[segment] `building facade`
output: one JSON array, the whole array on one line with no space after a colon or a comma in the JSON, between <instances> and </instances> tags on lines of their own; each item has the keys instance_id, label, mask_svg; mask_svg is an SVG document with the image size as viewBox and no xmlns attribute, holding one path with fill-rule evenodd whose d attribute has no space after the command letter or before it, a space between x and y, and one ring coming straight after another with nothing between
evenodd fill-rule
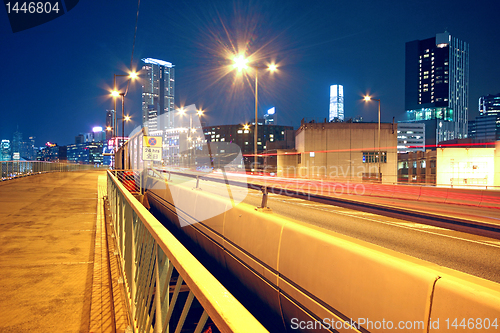
<instances>
[{"instance_id":1,"label":"building facade","mask_svg":"<svg viewBox=\"0 0 500 333\"><path fill-rule=\"evenodd\" d=\"M80 164L103 164L103 142L87 142L85 143L80 143L72 144L67 146L67 159L68 161Z\"/></svg>"},{"instance_id":2,"label":"building facade","mask_svg":"<svg viewBox=\"0 0 500 333\"><path fill-rule=\"evenodd\" d=\"M397 124L387 123L382 123L380 129L380 155L378 144L378 123L352 123L342 122L306 123L302 122L301 126L296 133L294 150L278 151L277 172L278 176L289 177L331 179L356 182L371 181L380 181L384 183L395 183L397 179Z\"/></svg>"},{"instance_id":3,"label":"building facade","mask_svg":"<svg viewBox=\"0 0 500 333\"><path fill-rule=\"evenodd\" d=\"M13 138L11 148L12 159L15 160L19 160L21 157L21 153L23 141L22 134L19 130L16 130L13 135Z\"/></svg>"},{"instance_id":4,"label":"building facade","mask_svg":"<svg viewBox=\"0 0 500 333\"><path fill-rule=\"evenodd\" d=\"M398 125L397 135L398 139L398 143L397 147L398 153L403 153L421 151L425 151L425 123L404 123L400 122Z\"/></svg>"},{"instance_id":5,"label":"building facade","mask_svg":"<svg viewBox=\"0 0 500 333\"><path fill-rule=\"evenodd\" d=\"M231 143L235 144L240 147L243 157L243 161L247 169L251 169L251 164L254 163L254 125L247 125L238 124L234 125L223 125L203 127L203 132L207 141L216 143L220 142ZM281 141L285 140L286 131L293 130L293 126L266 125L259 122L257 130L257 153L260 154L264 152L267 148L266 143L271 142ZM264 158L259 155L258 160L259 165L264 166ZM220 147L224 147L224 145L220 145Z\"/></svg>"},{"instance_id":6,"label":"building facade","mask_svg":"<svg viewBox=\"0 0 500 333\"><path fill-rule=\"evenodd\" d=\"M500 93L495 95L491 95L489 94L485 96L481 96L479 99L479 107L478 107L480 115L488 115L493 114L497 115L500 114Z\"/></svg>"},{"instance_id":7,"label":"building facade","mask_svg":"<svg viewBox=\"0 0 500 333\"><path fill-rule=\"evenodd\" d=\"M406 43L405 82L405 106L408 122L424 122L426 126L426 145L432 146L442 141L465 138L467 136L469 87L469 44L452 36L447 32L438 34L434 37L423 40L418 40Z\"/></svg>"},{"instance_id":8,"label":"building facade","mask_svg":"<svg viewBox=\"0 0 500 333\"><path fill-rule=\"evenodd\" d=\"M175 74L174 67L171 63L161 60L150 58L141 59L144 64L142 68L142 77L143 81L142 92L142 121L143 127L147 127L153 131L175 128L174 114L175 110L174 102L175 84Z\"/></svg>"},{"instance_id":9,"label":"building facade","mask_svg":"<svg viewBox=\"0 0 500 333\"><path fill-rule=\"evenodd\" d=\"M3 161L10 161L11 159L11 145L10 140L4 140L1 140L0 147L0 160Z\"/></svg>"},{"instance_id":10,"label":"building facade","mask_svg":"<svg viewBox=\"0 0 500 333\"><path fill-rule=\"evenodd\" d=\"M481 96L479 99L479 111L480 115L473 120L469 122L468 138L469 137L481 142L490 142L500 140L500 94L492 95Z\"/></svg>"},{"instance_id":11,"label":"building facade","mask_svg":"<svg viewBox=\"0 0 500 333\"><path fill-rule=\"evenodd\" d=\"M267 125L277 125L277 118L276 109L277 108L273 107L269 109L268 109L266 113L265 115L264 113L264 124Z\"/></svg>"},{"instance_id":12,"label":"building facade","mask_svg":"<svg viewBox=\"0 0 500 333\"><path fill-rule=\"evenodd\" d=\"M482 148L472 147L460 148L456 147L448 148L437 148L437 169L436 173L437 179L436 181L438 186L446 186L479 188L495 186L500 186L500 141L492 148Z\"/></svg>"},{"instance_id":13,"label":"building facade","mask_svg":"<svg viewBox=\"0 0 500 333\"><path fill-rule=\"evenodd\" d=\"M330 85L330 95L329 118L329 122L336 121L344 121L344 93L342 85Z\"/></svg>"}]
</instances>

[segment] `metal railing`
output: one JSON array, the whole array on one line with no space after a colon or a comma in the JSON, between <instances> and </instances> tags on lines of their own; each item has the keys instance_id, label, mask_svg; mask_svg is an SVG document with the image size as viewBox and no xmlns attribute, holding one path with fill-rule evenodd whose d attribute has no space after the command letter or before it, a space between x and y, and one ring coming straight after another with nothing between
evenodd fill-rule
<instances>
[{"instance_id":1,"label":"metal railing","mask_svg":"<svg viewBox=\"0 0 500 333\"><path fill-rule=\"evenodd\" d=\"M141 205L112 172L108 171L108 197L112 218L112 223L120 257L121 267L125 285L129 314L134 327L134 332L177 333L183 329L198 333L212 331L211 327L222 332L268 332L213 276L145 207Z\"/></svg>"},{"instance_id":2,"label":"metal railing","mask_svg":"<svg viewBox=\"0 0 500 333\"><path fill-rule=\"evenodd\" d=\"M2 161L0 164L0 181L36 174L51 172L64 172L88 170L99 168L109 168L106 166L99 166L79 164L38 161Z\"/></svg>"}]
</instances>

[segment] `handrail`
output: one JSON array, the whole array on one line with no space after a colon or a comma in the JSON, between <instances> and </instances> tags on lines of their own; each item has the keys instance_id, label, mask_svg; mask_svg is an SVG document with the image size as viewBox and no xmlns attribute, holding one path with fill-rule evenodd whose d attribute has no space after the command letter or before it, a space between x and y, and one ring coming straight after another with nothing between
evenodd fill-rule
<instances>
[{"instance_id":1,"label":"handrail","mask_svg":"<svg viewBox=\"0 0 500 333\"><path fill-rule=\"evenodd\" d=\"M175 332L180 332L194 296L204 309L197 326L195 332L201 332L208 316L221 332L268 332L174 236L143 206L126 189L108 169L108 193L113 219L114 230L122 265L122 272L125 279L128 296L129 311L135 328L140 332L168 332L173 310L184 280L190 290ZM174 269L179 273L171 299L167 294L171 289L172 278Z\"/></svg>"},{"instance_id":2,"label":"handrail","mask_svg":"<svg viewBox=\"0 0 500 333\"><path fill-rule=\"evenodd\" d=\"M78 164L58 162L38 161L0 161L0 181L12 179L31 175L49 172L64 172L88 170L94 169L95 165L83 164ZM100 168L108 168L105 166L97 166Z\"/></svg>"}]
</instances>

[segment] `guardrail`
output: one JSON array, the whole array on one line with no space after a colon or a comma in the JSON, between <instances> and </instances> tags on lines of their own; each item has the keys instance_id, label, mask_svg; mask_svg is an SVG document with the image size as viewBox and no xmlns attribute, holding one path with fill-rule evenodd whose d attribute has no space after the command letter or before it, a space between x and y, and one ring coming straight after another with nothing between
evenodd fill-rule
<instances>
[{"instance_id":1,"label":"guardrail","mask_svg":"<svg viewBox=\"0 0 500 333\"><path fill-rule=\"evenodd\" d=\"M485 324L497 330L500 319L500 284L446 268L362 241L261 210L244 203L233 206L226 198L219 196L215 190L198 190L189 183L150 177L149 197L151 205L215 260L226 274L230 274L258 299L268 315L274 315L276 322L282 322L288 332L302 331L377 332L387 332L393 329L405 329L412 332L427 332L433 329L441 331L454 331L458 326L454 324L475 320L468 328L479 332ZM174 203L174 195L178 202L194 203L184 210ZM208 219L204 212L225 211Z\"/></svg>"},{"instance_id":2,"label":"guardrail","mask_svg":"<svg viewBox=\"0 0 500 333\"><path fill-rule=\"evenodd\" d=\"M241 180L238 179L238 173L231 173L231 183L235 185L248 186L255 189L263 187L276 194L298 192L303 194L339 198L351 198L367 196L374 197L403 199L422 202L456 204L500 209L500 187L491 187L484 189L437 187L403 184L395 185L391 184L363 183L354 183L348 182L316 180L300 178L282 178L255 176L250 178L243 174ZM175 174L194 178L198 177L205 180L220 182L224 181L218 173L205 173L188 170L170 168L170 169L162 171L168 175Z\"/></svg>"},{"instance_id":3,"label":"guardrail","mask_svg":"<svg viewBox=\"0 0 500 333\"><path fill-rule=\"evenodd\" d=\"M96 168L94 165L89 165L66 163L39 161L2 161L0 164L0 171L1 181L37 174L49 172L65 172L86 170L90 170ZM107 168L107 166L98 166L98 168Z\"/></svg>"},{"instance_id":4,"label":"guardrail","mask_svg":"<svg viewBox=\"0 0 500 333\"><path fill-rule=\"evenodd\" d=\"M145 207L140 204L111 171L108 171L108 197L111 209L115 236L120 257L122 273L124 277L130 318L136 332L145 332L168 333L173 327L177 333L184 328L197 333L205 332L210 324L209 319L222 332L268 332L205 268Z\"/></svg>"}]
</instances>

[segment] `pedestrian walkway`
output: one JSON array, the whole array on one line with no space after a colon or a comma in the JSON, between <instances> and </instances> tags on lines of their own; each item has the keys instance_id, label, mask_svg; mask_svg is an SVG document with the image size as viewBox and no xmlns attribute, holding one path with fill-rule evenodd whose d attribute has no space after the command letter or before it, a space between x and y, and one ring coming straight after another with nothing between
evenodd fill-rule
<instances>
[{"instance_id":1,"label":"pedestrian walkway","mask_svg":"<svg viewBox=\"0 0 500 333\"><path fill-rule=\"evenodd\" d=\"M102 197L106 194L105 171L85 171L81 172L57 172L26 177L0 183L0 296L0 332L124 332L127 323L123 304L117 306L121 312L116 316L114 302L124 301L111 288L112 281L119 278L112 276L111 271L118 272L108 260L109 247L106 236L105 214ZM121 326L116 328L114 323L118 320Z\"/></svg>"}]
</instances>

